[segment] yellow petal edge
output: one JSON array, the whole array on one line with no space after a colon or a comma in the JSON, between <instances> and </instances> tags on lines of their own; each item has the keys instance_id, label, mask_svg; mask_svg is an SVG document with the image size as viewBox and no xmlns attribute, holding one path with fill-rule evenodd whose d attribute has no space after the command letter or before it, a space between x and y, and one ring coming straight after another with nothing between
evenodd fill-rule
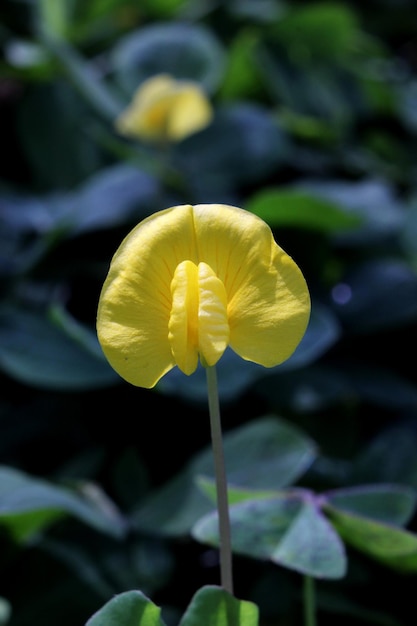
<instances>
[{"instance_id":1,"label":"yellow petal edge","mask_svg":"<svg viewBox=\"0 0 417 626\"><path fill-rule=\"evenodd\" d=\"M125 380L137 386L152 388L172 367L177 366L187 375L194 373L199 360L205 365L215 365L228 345L241 357L267 367L278 365L290 357L301 340L307 327L310 313L310 297L304 277L295 262L278 246L268 225L252 213L233 206L217 204L182 205L157 212L141 222L127 235L114 255L99 300L97 323L98 337L105 355L112 366Z\"/></svg>"}]
</instances>

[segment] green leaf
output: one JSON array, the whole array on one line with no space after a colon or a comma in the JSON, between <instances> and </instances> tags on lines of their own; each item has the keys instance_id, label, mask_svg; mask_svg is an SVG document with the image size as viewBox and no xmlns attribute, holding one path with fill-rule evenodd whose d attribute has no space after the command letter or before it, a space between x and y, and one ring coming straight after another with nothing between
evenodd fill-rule
<instances>
[{"instance_id":1,"label":"green leaf","mask_svg":"<svg viewBox=\"0 0 417 626\"><path fill-rule=\"evenodd\" d=\"M350 291L350 296L346 301L334 304L336 311L350 332L365 333L380 331L413 323L417 314L417 273L402 259L380 257L374 260L367 261L351 269L343 279L343 283L347 285Z\"/></svg>"},{"instance_id":2,"label":"green leaf","mask_svg":"<svg viewBox=\"0 0 417 626\"><path fill-rule=\"evenodd\" d=\"M371 244L391 238L400 232L404 225L406 213L404 207L399 200L393 187L389 181L369 178L356 182L343 180L301 181L298 188L317 197L335 204L348 213L360 219L360 224L357 228L340 232L334 235L338 242L351 245L364 245L367 249Z\"/></svg>"},{"instance_id":3,"label":"green leaf","mask_svg":"<svg viewBox=\"0 0 417 626\"><path fill-rule=\"evenodd\" d=\"M155 207L159 191L159 184L155 178L135 166L124 164L117 164L102 169L90 177L70 193L65 191L41 195L28 195L0 193L0 200L2 207L2 241L6 245L12 234L19 233L23 241L34 232L39 235L33 248L37 251L43 246L45 255L48 250L48 246L55 245L60 238L79 235L90 231L116 227L130 222L134 223L150 214Z\"/></svg>"},{"instance_id":4,"label":"green leaf","mask_svg":"<svg viewBox=\"0 0 417 626\"><path fill-rule=\"evenodd\" d=\"M85 626L166 626L160 616L161 609L151 602L144 594L139 591L127 591L114 597L89 619Z\"/></svg>"},{"instance_id":5,"label":"green leaf","mask_svg":"<svg viewBox=\"0 0 417 626\"><path fill-rule=\"evenodd\" d=\"M354 228L361 223L360 217L348 213L335 203L318 197L305 191L293 188L269 189L258 192L247 201L244 208L259 216L273 227L289 226L314 230L325 233L336 232Z\"/></svg>"},{"instance_id":6,"label":"green leaf","mask_svg":"<svg viewBox=\"0 0 417 626\"><path fill-rule=\"evenodd\" d=\"M251 602L239 600L222 588L214 586L205 586L197 591L193 597L179 625L182 626L258 626L258 608ZM108 602L96 613L89 619L85 626L166 626L160 616L161 609L154 604L141 591L127 591L116 596Z\"/></svg>"},{"instance_id":7,"label":"green leaf","mask_svg":"<svg viewBox=\"0 0 417 626\"><path fill-rule=\"evenodd\" d=\"M417 535L396 526L374 520L352 512L348 512L326 504L324 510L329 517L336 530L347 543L372 558L394 569L405 572L417 572Z\"/></svg>"},{"instance_id":8,"label":"green leaf","mask_svg":"<svg viewBox=\"0 0 417 626\"><path fill-rule=\"evenodd\" d=\"M112 61L114 76L130 97L143 81L152 76L162 73L169 74L176 78L192 80L201 84L210 94L217 88L222 76L224 63L224 52L222 47L213 32L201 25L181 23L148 24L118 40L112 54Z\"/></svg>"},{"instance_id":9,"label":"green leaf","mask_svg":"<svg viewBox=\"0 0 417 626\"><path fill-rule=\"evenodd\" d=\"M397 91L400 110L398 110L403 121L408 128L413 133L417 131L417 114L415 105L417 97L417 81L415 77L411 80L406 81L397 87L398 91Z\"/></svg>"},{"instance_id":10,"label":"green leaf","mask_svg":"<svg viewBox=\"0 0 417 626\"><path fill-rule=\"evenodd\" d=\"M417 493L412 489L401 485L377 484L333 490L325 494L325 502L332 507L344 512L356 514L378 521L395 525L402 526L408 523L414 513L417 502Z\"/></svg>"},{"instance_id":11,"label":"green leaf","mask_svg":"<svg viewBox=\"0 0 417 626\"><path fill-rule=\"evenodd\" d=\"M30 165L32 176L36 176L41 187L49 190L68 189L96 171L101 163L97 146L85 130L80 133L80 128L86 128L88 117L88 108L71 86L63 81L55 81L51 83L43 83L31 86L17 107L17 130L21 147Z\"/></svg>"},{"instance_id":12,"label":"green leaf","mask_svg":"<svg viewBox=\"0 0 417 626\"><path fill-rule=\"evenodd\" d=\"M296 370L311 364L317 360L333 346L339 338L341 334L340 324L331 309L313 300L310 318L307 330L300 343L291 357L282 364L269 370L267 375L271 373L279 374L284 372ZM266 374L265 367L262 374Z\"/></svg>"},{"instance_id":13,"label":"green leaf","mask_svg":"<svg viewBox=\"0 0 417 626\"><path fill-rule=\"evenodd\" d=\"M10 376L26 384L45 389L78 390L104 387L120 380L102 355L95 333L77 322L66 313L57 314L57 309L52 311L52 317L42 313L25 311L17 307L8 307L0 311L0 368Z\"/></svg>"},{"instance_id":14,"label":"green leaf","mask_svg":"<svg viewBox=\"0 0 417 626\"><path fill-rule=\"evenodd\" d=\"M410 573L415 574L417 571L417 536L407 531L402 531L401 546L400 545L399 537L394 537L394 542L398 542L398 552L378 559L386 565L394 569L404 573Z\"/></svg>"},{"instance_id":15,"label":"green leaf","mask_svg":"<svg viewBox=\"0 0 417 626\"><path fill-rule=\"evenodd\" d=\"M155 20L172 19L176 14L180 13L182 9L186 10L189 0L142 0L140 8L140 12L146 12L150 18Z\"/></svg>"},{"instance_id":16,"label":"green leaf","mask_svg":"<svg viewBox=\"0 0 417 626\"><path fill-rule=\"evenodd\" d=\"M343 544L314 501L306 491L288 492L257 491L228 487L228 495L232 525L232 543L237 552L257 557L258 544L265 540L268 542L278 528L278 523L274 529L264 524L260 517L266 513L267 522L272 519L270 515L276 513L276 499L287 499L284 503L280 502L279 508L283 511L284 531L279 530L279 541L275 549L266 547L265 552L261 552L260 558L267 556L275 563L311 576L330 578L338 578L344 575L346 570L346 561ZM193 529L194 536L201 541L218 544L218 534L212 523L218 524L218 513L212 513L197 522ZM216 487L214 481L199 477L196 484L215 502L216 498ZM288 518L292 499L298 495L302 503L301 507L292 511L296 513L287 526ZM252 537L260 524L259 535L262 540ZM245 503L238 513L234 505ZM258 502L258 511L253 511L253 502ZM264 501L272 501L271 510L269 504L264 505ZM249 529L245 540L245 528ZM234 523L239 527L235 530Z\"/></svg>"},{"instance_id":17,"label":"green leaf","mask_svg":"<svg viewBox=\"0 0 417 626\"><path fill-rule=\"evenodd\" d=\"M255 57L258 69L263 75L263 83L280 108L291 111L293 115L300 116L304 118L315 117L327 122L327 126L321 139L325 146L330 138L334 143L336 138L343 139L347 129L354 121L356 112L363 97L359 84L352 72L339 66L313 62L311 54L304 55L305 48L297 50L292 54L291 46L284 45L276 36L260 45ZM308 161L304 162L303 151L295 151L293 163L296 168L305 168ZM307 169L310 173L317 168L317 154L313 153L313 157ZM334 162L329 152L318 156L328 162L329 170Z\"/></svg>"},{"instance_id":18,"label":"green leaf","mask_svg":"<svg viewBox=\"0 0 417 626\"><path fill-rule=\"evenodd\" d=\"M248 500L264 499L276 496L277 492L270 490L255 490L242 487L236 487L228 485L228 503L231 505ZM217 498L216 484L214 479L211 479L204 476L197 476L195 482L198 486L215 505Z\"/></svg>"},{"instance_id":19,"label":"green leaf","mask_svg":"<svg viewBox=\"0 0 417 626\"><path fill-rule=\"evenodd\" d=\"M255 384L255 391L266 399L277 410L289 407L291 411L304 412L319 411L338 404L343 399L350 399L352 395L352 388L342 370L330 366L320 365L312 365L293 372L278 372L265 376Z\"/></svg>"},{"instance_id":20,"label":"green leaf","mask_svg":"<svg viewBox=\"0 0 417 626\"><path fill-rule=\"evenodd\" d=\"M345 576L347 566L344 547L342 541L316 505L312 502L306 501L298 515L272 555L271 560L276 563L314 577L335 579Z\"/></svg>"},{"instance_id":21,"label":"green leaf","mask_svg":"<svg viewBox=\"0 0 417 626\"><path fill-rule=\"evenodd\" d=\"M343 588L339 590L333 589L326 591L321 589L319 593L319 598L318 602L321 612L333 615L333 622L339 622L340 618L344 620L349 620L349 623L356 625L368 624L376 626L404 626L404 622L398 620L387 612L386 607L380 605L378 598L374 601L377 605L376 608L370 607L366 593L361 603L354 601L352 597L345 592L347 591Z\"/></svg>"},{"instance_id":22,"label":"green leaf","mask_svg":"<svg viewBox=\"0 0 417 626\"><path fill-rule=\"evenodd\" d=\"M298 41L302 41L309 54L303 57L309 59L313 57L315 61L322 60L328 64L331 59L332 65L352 56L360 34L355 13L347 5L340 3L315 2L311 4L295 8L287 13L278 23L274 31L274 36L278 38L288 47L293 48Z\"/></svg>"},{"instance_id":23,"label":"green leaf","mask_svg":"<svg viewBox=\"0 0 417 626\"><path fill-rule=\"evenodd\" d=\"M411 260L415 269L417 269L417 194L415 191L409 205L403 228L400 234L400 241L406 253Z\"/></svg>"},{"instance_id":24,"label":"green leaf","mask_svg":"<svg viewBox=\"0 0 417 626\"><path fill-rule=\"evenodd\" d=\"M106 168L102 168L98 173L88 179L86 183L78 188L70 202L67 201L67 222L73 225L72 234L77 234L104 228L109 228L128 223L135 223L147 216L154 210L160 190L159 182L154 177L135 166L124 164L117 164Z\"/></svg>"},{"instance_id":25,"label":"green leaf","mask_svg":"<svg viewBox=\"0 0 417 626\"><path fill-rule=\"evenodd\" d=\"M9 622L12 613L12 609L10 604L5 598L1 597L0 598L0 626L6 626Z\"/></svg>"},{"instance_id":26,"label":"green leaf","mask_svg":"<svg viewBox=\"0 0 417 626\"><path fill-rule=\"evenodd\" d=\"M303 432L293 425L277 418L267 416L262 419L258 419L239 428L225 435L224 442L228 480L233 485L248 488L275 489L292 484L304 473L314 460L317 452L316 445Z\"/></svg>"},{"instance_id":27,"label":"green leaf","mask_svg":"<svg viewBox=\"0 0 417 626\"><path fill-rule=\"evenodd\" d=\"M417 386L412 382L401 377L392 369L366 365L362 361L336 368L327 365L315 364L293 372L287 372L287 367L278 368L274 371L265 373L254 385L255 389L277 408L288 407L296 411L317 411L329 406L336 405L343 401L349 402L354 398L369 405L391 410L402 411L415 410L417 406ZM411 461L411 447L415 448L409 438L405 445L405 450L410 456L390 460L391 464L396 463L400 467L402 462L408 462L411 473L408 478L405 471L401 475L401 480L397 480L395 475L381 478L387 468L384 463L369 464L366 472L371 475L371 479L359 475L351 484L367 482L412 482L416 474L417 464ZM394 448L388 443L387 453L394 452Z\"/></svg>"},{"instance_id":28,"label":"green leaf","mask_svg":"<svg viewBox=\"0 0 417 626\"><path fill-rule=\"evenodd\" d=\"M343 543L331 525L321 513L308 492L278 492L274 497L248 500L231 506L230 513L232 540L232 548L234 552L257 559L268 559L277 564L313 577L334 579L343 577L346 570L346 561ZM218 545L218 516L216 511L205 516L194 525L192 532L195 538L210 545Z\"/></svg>"},{"instance_id":29,"label":"green leaf","mask_svg":"<svg viewBox=\"0 0 417 626\"><path fill-rule=\"evenodd\" d=\"M239 600L222 588L214 586L205 586L197 591L192 600L178 626L258 626L259 622L259 612L257 606L251 602Z\"/></svg>"},{"instance_id":30,"label":"green leaf","mask_svg":"<svg viewBox=\"0 0 417 626\"><path fill-rule=\"evenodd\" d=\"M256 22L262 23L273 22L282 18L282 14L285 13L286 7L284 3L279 0L229 0L226 6L227 10L236 18L241 19L250 20L251 23Z\"/></svg>"},{"instance_id":31,"label":"green leaf","mask_svg":"<svg viewBox=\"0 0 417 626\"><path fill-rule=\"evenodd\" d=\"M218 108L210 125L202 131L191 136L176 146L174 156L183 172L185 178L196 196L203 202L211 196L213 188L224 194L230 194L238 187L255 183L272 174L287 158L290 147L287 136L268 108L259 104L242 101L241 103L228 104Z\"/></svg>"},{"instance_id":32,"label":"green leaf","mask_svg":"<svg viewBox=\"0 0 417 626\"><path fill-rule=\"evenodd\" d=\"M383 367L373 364L372 367L366 366L361 362L354 365L346 366L343 369L346 379L349 383L353 394L362 399L364 402L388 409L401 411L410 410L415 410L417 407L417 386L413 381L406 379L392 368L387 367Z\"/></svg>"},{"instance_id":33,"label":"green leaf","mask_svg":"<svg viewBox=\"0 0 417 626\"><path fill-rule=\"evenodd\" d=\"M67 488L56 486L44 480L32 477L24 473L9 467L0 466L0 524L6 527L16 540L25 542L41 530L49 526L58 519L69 514L99 531L118 537L124 536L125 524L115 507L100 490L97 486L85 484L78 493Z\"/></svg>"},{"instance_id":34,"label":"green leaf","mask_svg":"<svg viewBox=\"0 0 417 626\"><path fill-rule=\"evenodd\" d=\"M40 21L44 30L54 36L60 37L64 37L67 33L70 20L70 8L71 4L66 0L39 0L37 6L38 18Z\"/></svg>"},{"instance_id":35,"label":"green leaf","mask_svg":"<svg viewBox=\"0 0 417 626\"><path fill-rule=\"evenodd\" d=\"M231 485L251 489L275 490L292 483L305 472L316 456L315 444L293 426L275 418L264 417L228 433L224 436L224 443L228 480ZM139 529L170 535L186 534L200 517L212 510L213 506L194 483L197 476L214 477L212 450L208 448L194 458L182 473L150 496L134 514L135 523Z\"/></svg>"},{"instance_id":36,"label":"green leaf","mask_svg":"<svg viewBox=\"0 0 417 626\"><path fill-rule=\"evenodd\" d=\"M412 487L417 490L417 443L412 425L390 425L375 436L354 461L351 479L351 484L361 484L378 482L393 483ZM401 449L401 454L397 453Z\"/></svg>"},{"instance_id":37,"label":"green leaf","mask_svg":"<svg viewBox=\"0 0 417 626\"><path fill-rule=\"evenodd\" d=\"M314 115L306 113L300 113L290 108L280 110L280 120L288 132L299 141L308 142L315 142L316 145L322 145L324 149L330 147L337 139L340 133L340 128L335 124L329 126L328 119L321 119Z\"/></svg>"},{"instance_id":38,"label":"green leaf","mask_svg":"<svg viewBox=\"0 0 417 626\"><path fill-rule=\"evenodd\" d=\"M238 32L236 37L229 46L227 64L222 83L219 92L221 98L232 101L245 98L254 97L261 88L261 83L259 73L254 62L253 56L258 40L258 36L255 32L249 31Z\"/></svg>"},{"instance_id":39,"label":"green leaf","mask_svg":"<svg viewBox=\"0 0 417 626\"><path fill-rule=\"evenodd\" d=\"M42 32L40 35L45 46L52 55L59 61L66 73L69 79L85 100L106 121L112 124L123 108L123 103L105 84L99 75L92 66L90 62L83 58L79 51L62 40L48 35L48 33Z\"/></svg>"}]
</instances>

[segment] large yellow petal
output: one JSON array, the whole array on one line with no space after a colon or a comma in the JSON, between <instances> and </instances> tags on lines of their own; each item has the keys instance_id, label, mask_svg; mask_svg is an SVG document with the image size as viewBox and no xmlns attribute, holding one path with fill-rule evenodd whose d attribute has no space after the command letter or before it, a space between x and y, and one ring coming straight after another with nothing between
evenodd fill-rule
<instances>
[{"instance_id":1,"label":"large yellow petal","mask_svg":"<svg viewBox=\"0 0 417 626\"><path fill-rule=\"evenodd\" d=\"M175 365L168 338L168 326L172 303L170 286L177 265L185 259L197 262L192 206L184 205L155 213L136 226L124 240L113 257L100 297L97 320L97 330L100 343L107 358L112 366L124 379L135 385L149 388L154 386L163 375Z\"/></svg>"},{"instance_id":2,"label":"large yellow petal","mask_svg":"<svg viewBox=\"0 0 417 626\"><path fill-rule=\"evenodd\" d=\"M231 329L230 345L242 358L270 367L280 364L290 357L300 342L306 330L310 314L310 298L304 278L298 267L286 253L275 244L272 248L271 265L268 272L252 270L250 279L242 284L229 304L229 321Z\"/></svg>"},{"instance_id":3,"label":"large yellow petal","mask_svg":"<svg viewBox=\"0 0 417 626\"><path fill-rule=\"evenodd\" d=\"M301 271L292 259L277 245L267 224L255 215L241 209L224 205L196 205L194 209L196 234L199 260L208 263L225 285L228 303L228 317L230 328L230 347L243 358L270 367L285 361L294 351L305 332L310 316L310 299L308 289Z\"/></svg>"}]
</instances>

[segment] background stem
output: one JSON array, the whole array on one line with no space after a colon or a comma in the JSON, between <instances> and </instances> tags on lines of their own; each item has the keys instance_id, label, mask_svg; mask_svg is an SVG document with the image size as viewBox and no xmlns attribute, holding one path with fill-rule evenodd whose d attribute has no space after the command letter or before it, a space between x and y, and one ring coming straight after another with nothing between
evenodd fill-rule
<instances>
[{"instance_id":1,"label":"background stem","mask_svg":"<svg viewBox=\"0 0 417 626\"><path fill-rule=\"evenodd\" d=\"M304 622L305 626L316 626L315 597L315 582L313 577L306 575L304 577L303 590L304 618Z\"/></svg>"},{"instance_id":2,"label":"background stem","mask_svg":"<svg viewBox=\"0 0 417 626\"><path fill-rule=\"evenodd\" d=\"M212 445L214 460L216 482L217 500L217 504L219 523L220 563L221 584L224 589L233 594L232 558L230 522L227 489L227 480L225 466L222 435L217 382L217 375L215 366L206 367L208 398Z\"/></svg>"}]
</instances>

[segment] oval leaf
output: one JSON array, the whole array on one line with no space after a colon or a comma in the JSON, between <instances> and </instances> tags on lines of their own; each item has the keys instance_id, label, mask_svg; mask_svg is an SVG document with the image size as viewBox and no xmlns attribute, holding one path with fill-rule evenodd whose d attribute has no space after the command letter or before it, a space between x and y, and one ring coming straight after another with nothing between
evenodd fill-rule
<instances>
[{"instance_id":1,"label":"oval leaf","mask_svg":"<svg viewBox=\"0 0 417 626\"><path fill-rule=\"evenodd\" d=\"M349 290L349 297L334 307L349 330L362 333L379 331L410 323L415 320L417 313L417 274L403 260L380 258L374 261L369 261L354 269L342 280Z\"/></svg>"},{"instance_id":2,"label":"oval leaf","mask_svg":"<svg viewBox=\"0 0 417 626\"><path fill-rule=\"evenodd\" d=\"M352 394L350 385L343 372L332 367L313 365L295 372L279 373L265 376L255 385L256 392L266 399L277 410L283 408L298 412L317 411L339 403L342 398L350 398Z\"/></svg>"},{"instance_id":3,"label":"oval leaf","mask_svg":"<svg viewBox=\"0 0 417 626\"><path fill-rule=\"evenodd\" d=\"M345 512L332 506L326 506L325 510L336 529L346 542L358 550L394 569L406 572L417 571L417 536L401 528L354 514Z\"/></svg>"},{"instance_id":4,"label":"oval leaf","mask_svg":"<svg viewBox=\"0 0 417 626\"><path fill-rule=\"evenodd\" d=\"M45 389L78 390L103 387L118 382L119 378L106 361L101 352L95 333L79 324L67 314L55 315L56 311L52 311L52 317L46 314L24 311L18 308L9 307L0 311L0 368L10 376L26 384Z\"/></svg>"},{"instance_id":5,"label":"oval leaf","mask_svg":"<svg viewBox=\"0 0 417 626\"><path fill-rule=\"evenodd\" d=\"M361 221L360 227L353 230L337 234L338 241L345 242L355 245L369 245L397 234L403 226L405 217L405 210L396 197L393 189L387 182L373 179L356 182L348 182L344 180L311 181L300 184L300 188L313 193L319 198L335 203L354 216L359 217Z\"/></svg>"},{"instance_id":6,"label":"oval leaf","mask_svg":"<svg viewBox=\"0 0 417 626\"><path fill-rule=\"evenodd\" d=\"M325 494L326 502L333 507L345 512L357 514L374 520L401 526L405 525L411 518L414 513L417 501L417 494L413 489L398 485L376 484L378 485L366 485L330 491Z\"/></svg>"},{"instance_id":7,"label":"oval leaf","mask_svg":"<svg viewBox=\"0 0 417 626\"><path fill-rule=\"evenodd\" d=\"M271 189L262 191L254 196L246 203L245 208L262 218L273 227L284 226L304 228L324 233L335 232L351 229L362 222L358 216L348 213L336 204L326 199L317 197L304 191L293 188L285 189Z\"/></svg>"},{"instance_id":8,"label":"oval leaf","mask_svg":"<svg viewBox=\"0 0 417 626\"><path fill-rule=\"evenodd\" d=\"M316 445L295 427L277 418L264 417L228 433L224 436L224 446L228 479L232 485L247 488L269 490L292 484L306 471L316 457ZM213 506L209 499L202 494L195 482L196 476L214 477L212 450L208 448L194 458L183 473L154 493L134 514L135 522L140 529L171 535L187 534L197 520L212 510Z\"/></svg>"},{"instance_id":9,"label":"oval leaf","mask_svg":"<svg viewBox=\"0 0 417 626\"><path fill-rule=\"evenodd\" d=\"M234 194L237 187L257 182L265 176L273 174L287 156L288 150L288 140L283 130L267 108L257 104L242 103L225 106L218 109L211 125L201 132L191 136L176 148L175 158L180 164L189 185L199 201L203 202L212 195L214 189L223 196Z\"/></svg>"},{"instance_id":10,"label":"oval leaf","mask_svg":"<svg viewBox=\"0 0 417 626\"><path fill-rule=\"evenodd\" d=\"M7 527L16 540L26 540L38 531L64 515L69 514L98 530L117 537L123 536L125 529L125 524L113 505L96 486L93 493L92 486L85 485L83 494L66 488L53 485L44 480L34 478L12 468L0 466L0 524Z\"/></svg>"},{"instance_id":11,"label":"oval leaf","mask_svg":"<svg viewBox=\"0 0 417 626\"><path fill-rule=\"evenodd\" d=\"M127 591L114 597L89 619L85 626L166 626L160 617L161 609L151 602L144 594L139 591Z\"/></svg>"},{"instance_id":12,"label":"oval leaf","mask_svg":"<svg viewBox=\"0 0 417 626\"><path fill-rule=\"evenodd\" d=\"M257 606L251 602L239 600L222 588L214 586L206 586L197 591L178 626L205 626L211 624L214 626L258 626L259 620L259 612Z\"/></svg>"},{"instance_id":13,"label":"oval leaf","mask_svg":"<svg viewBox=\"0 0 417 626\"><path fill-rule=\"evenodd\" d=\"M346 570L346 559L343 544L332 527L311 501L307 492L287 492L263 499L249 500L230 506L230 515L233 552L258 559L268 559L282 566L314 577L334 579L342 577ZM219 541L217 512L213 512L198 521L192 530L193 537L202 542L217 546Z\"/></svg>"},{"instance_id":14,"label":"oval leaf","mask_svg":"<svg viewBox=\"0 0 417 626\"><path fill-rule=\"evenodd\" d=\"M176 78L182 78L199 82L210 92L217 88L222 76L224 63L224 52L219 42L212 32L202 26L183 23L166 23L162 24L153 24L133 32L119 40L113 52L113 68L116 76L128 94L132 94L144 80L160 73L169 74Z\"/></svg>"},{"instance_id":15,"label":"oval leaf","mask_svg":"<svg viewBox=\"0 0 417 626\"><path fill-rule=\"evenodd\" d=\"M10 604L5 598L1 597L0 598L0 626L6 626L9 622L12 612L12 608Z\"/></svg>"},{"instance_id":16,"label":"oval leaf","mask_svg":"<svg viewBox=\"0 0 417 626\"><path fill-rule=\"evenodd\" d=\"M306 332L303 338L293 354L287 361L273 369L278 373L303 367L309 365L320 358L339 338L341 333L338 321L330 309L317 302L313 302L309 324Z\"/></svg>"},{"instance_id":17,"label":"oval leaf","mask_svg":"<svg viewBox=\"0 0 417 626\"><path fill-rule=\"evenodd\" d=\"M149 174L136 167L125 165L117 165L107 168L89 179L70 200L67 204L68 213L66 218L73 226L72 232L76 234L83 232L116 226L127 222L141 219L147 216L155 206L159 185L156 179Z\"/></svg>"},{"instance_id":18,"label":"oval leaf","mask_svg":"<svg viewBox=\"0 0 417 626\"><path fill-rule=\"evenodd\" d=\"M391 425L378 434L355 460L350 483L355 484L381 482L399 484L417 488L417 443L413 427L407 423L398 425ZM397 454L400 449L402 454Z\"/></svg>"},{"instance_id":19,"label":"oval leaf","mask_svg":"<svg viewBox=\"0 0 417 626\"><path fill-rule=\"evenodd\" d=\"M296 570L303 574L315 577L336 579L345 576L347 566L344 545L332 526L313 503L306 501L298 515L270 559L278 564Z\"/></svg>"}]
</instances>

